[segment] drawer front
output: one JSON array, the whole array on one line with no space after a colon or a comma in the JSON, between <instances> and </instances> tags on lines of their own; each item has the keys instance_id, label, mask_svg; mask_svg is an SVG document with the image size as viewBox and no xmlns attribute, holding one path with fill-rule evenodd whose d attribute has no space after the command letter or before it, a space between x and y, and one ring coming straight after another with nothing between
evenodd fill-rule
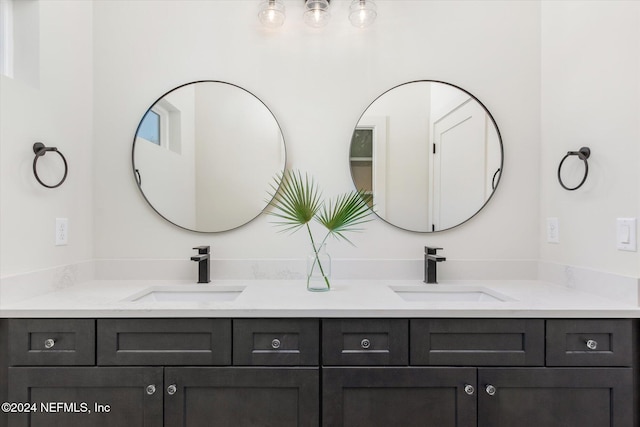
<instances>
[{"instance_id":1,"label":"drawer front","mask_svg":"<svg viewBox=\"0 0 640 427\"><path fill-rule=\"evenodd\" d=\"M547 320L547 338L546 360L548 366L631 366L633 359L633 331L631 319L585 319L581 320L567 319Z\"/></svg>"},{"instance_id":2,"label":"drawer front","mask_svg":"<svg viewBox=\"0 0 640 427\"><path fill-rule=\"evenodd\" d=\"M149 366L166 365L231 365L231 319L197 319L99 319L97 323L98 365L145 365Z\"/></svg>"},{"instance_id":3,"label":"drawer front","mask_svg":"<svg viewBox=\"0 0 640 427\"><path fill-rule=\"evenodd\" d=\"M271 366L309 366L318 365L319 341L319 321L315 319L233 319L233 364L248 366L254 365Z\"/></svg>"},{"instance_id":4,"label":"drawer front","mask_svg":"<svg viewBox=\"0 0 640 427\"><path fill-rule=\"evenodd\" d=\"M408 319L324 319L323 324L323 365L408 365Z\"/></svg>"},{"instance_id":5,"label":"drawer front","mask_svg":"<svg viewBox=\"0 0 640 427\"><path fill-rule=\"evenodd\" d=\"M544 366L544 320L540 319L411 319L410 324L410 335L411 341L410 364L415 365L528 366Z\"/></svg>"},{"instance_id":6,"label":"drawer front","mask_svg":"<svg viewBox=\"0 0 640 427\"><path fill-rule=\"evenodd\" d=\"M8 323L9 327L10 359L9 364L15 366L75 365L95 365L95 321L91 319L10 319Z\"/></svg>"}]
</instances>

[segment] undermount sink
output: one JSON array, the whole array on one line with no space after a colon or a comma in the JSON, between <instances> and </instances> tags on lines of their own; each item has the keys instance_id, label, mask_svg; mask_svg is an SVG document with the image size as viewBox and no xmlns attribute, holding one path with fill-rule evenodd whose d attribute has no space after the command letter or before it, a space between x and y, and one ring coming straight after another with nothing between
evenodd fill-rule
<instances>
[{"instance_id":1,"label":"undermount sink","mask_svg":"<svg viewBox=\"0 0 640 427\"><path fill-rule=\"evenodd\" d=\"M511 301L514 299L480 286L462 286L456 285L452 286L444 285L425 285L424 289L413 286L391 286L390 288L399 296L406 301L411 302L500 302Z\"/></svg>"},{"instance_id":2,"label":"undermount sink","mask_svg":"<svg viewBox=\"0 0 640 427\"><path fill-rule=\"evenodd\" d=\"M174 286L155 286L148 288L125 299L131 302L212 302L233 301L245 290L244 286L199 285L176 285Z\"/></svg>"}]
</instances>

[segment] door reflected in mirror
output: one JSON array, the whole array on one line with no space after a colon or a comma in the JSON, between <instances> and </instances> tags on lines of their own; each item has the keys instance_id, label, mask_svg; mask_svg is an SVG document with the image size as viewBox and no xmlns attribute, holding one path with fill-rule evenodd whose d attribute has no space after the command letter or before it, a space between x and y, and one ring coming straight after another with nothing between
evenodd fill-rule
<instances>
[{"instance_id":1,"label":"door reflected in mirror","mask_svg":"<svg viewBox=\"0 0 640 427\"><path fill-rule=\"evenodd\" d=\"M402 229L419 232L442 231L464 223L484 207L493 194L500 180L503 160L503 148L500 134L494 119L482 103L469 93L451 84L433 81L415 81L398 86L384 93L369 106L358 121L352 137L350 153L351 174L356 188L372 193L375 213L385 221Z\"/></svg>"},{"instance_id":2,"label":"door reflected in mirror","mask_svg":"<svg viewBox=\"0 0 640 427\"><path fill-rule=\"evenodd\" d=\"M175 225L189 230L203 232L218 232L234 229L247 223L259 215L269 202L264 196L270 192L274 177L283 174L286 161L284 139L278 123L268 108L254 95L236 85L215 81L200 81L183 85L165 94L152 105L140 121L133 144L133 167L138 186L146 200L158 214Z\"/></svg>"}]
</instances>

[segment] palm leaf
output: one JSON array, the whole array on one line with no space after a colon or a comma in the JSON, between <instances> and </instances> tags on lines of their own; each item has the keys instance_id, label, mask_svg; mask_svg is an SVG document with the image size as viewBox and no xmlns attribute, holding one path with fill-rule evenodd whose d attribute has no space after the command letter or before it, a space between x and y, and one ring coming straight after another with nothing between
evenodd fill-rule
<instances>
[{"instance_id":1,"label":"palm leaf","mask_svg":"<svg viewBox=\"0 0 640 427\"><path fill-rule=\"evenodd\" d=\"M337 238L341 238L350 243L349 239L345 237L343 233L349 231L362 231L357 226L371 220L366 218L372 213L369 206L372 196L361 190L343 194L338 196L335 201L323 205L317 219L327 230Z\"/></svg>"},{"instance_id":2,"label":"palm leaf","mask_svg":"<svg viewBox=\"0 0 640 427\"><path fill-rule=\"evenodd\" d=\"M320 195L318 188L314 180L305 173L304 178L300 172L286 170L271 186L273 192L270 194L272 198L269 204L276 210L269 213L281 219L274 224L284 227L287 230L295 231L302 226L310 222L316 215L321 206Z\"/></svg>"}]
</instances>

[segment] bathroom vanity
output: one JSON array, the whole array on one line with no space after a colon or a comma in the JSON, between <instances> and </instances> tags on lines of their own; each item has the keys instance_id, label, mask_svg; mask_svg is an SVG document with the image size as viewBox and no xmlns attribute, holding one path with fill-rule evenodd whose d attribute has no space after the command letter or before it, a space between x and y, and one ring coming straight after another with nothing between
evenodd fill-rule
<instances>
[{"instance_id":1,"label":"bathroom vanity","mask_svg":"<svg viewBox=\"0 0 640 427\"><path fill-rule=\"evenodd\" d=\"M278 302L278 288L248 286L230 302L143 302L137 306L129 299L106 302L96 317L51 315L53 309L38 311L15 308L1 321L4 371L9 402L36 404L8 416L9 426L389 426L530 426L543 427L592 426L635 427L638 421L638 322L633 309L592 309L593 316L570 317L571 311L544 306L526 285L519 291L529 295L528 311L518 299L495 302L406 302L391 299L386 284L365 289L349 284L322 295L288 288L292 299L301 298L297 307ZM507 288L485 287L486 293L499 296ZM541 294L550 292L546 285L539 285ZM350 298L360 292L360 305Z\"/></svg>"}]
</instances>

